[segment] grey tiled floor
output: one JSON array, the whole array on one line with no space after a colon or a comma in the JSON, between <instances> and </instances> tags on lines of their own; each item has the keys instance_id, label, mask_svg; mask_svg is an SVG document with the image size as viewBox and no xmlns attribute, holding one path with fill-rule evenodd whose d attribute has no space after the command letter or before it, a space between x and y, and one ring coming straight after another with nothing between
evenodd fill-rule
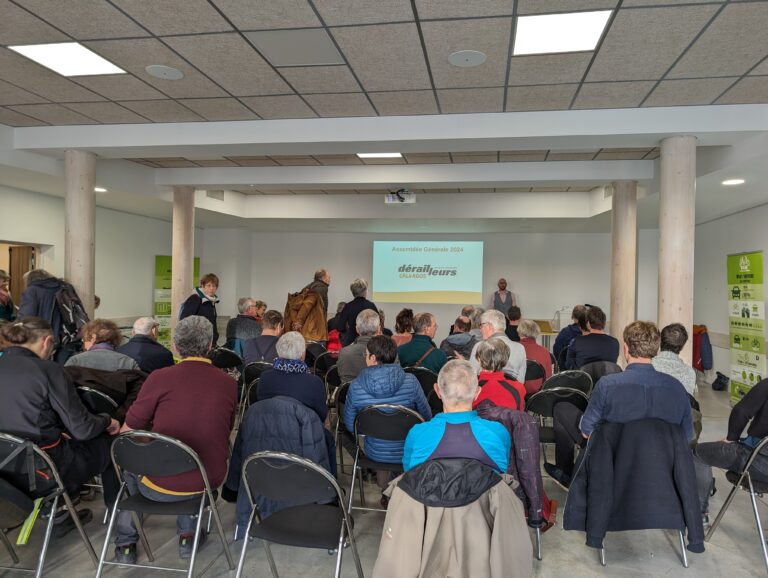
<instances>
[{"instance_id":1,"label":"grey tiled floor","mask_svg":"<svg viewBox=\"0 0 768 578\"><path fill-rule=\"evenodd\" d=\"M672 532L650 531L612 533L606 538L607 568L600 567L596 552L585 546L583 533L565 532L556 526L543 536L543 561L534 561L534 576L567 578L663 576L667 577L766 576L748 495L741 492L732 505L704 554L689 554L690 568L684 569L680 561L676 535ZM272 546L281 577L301 577L332 576L335 559L324 551ZM51 543L45 575L53 577L94 576L95 572L75 532ZM699 395L704 417L703 442L724 438L730 408L726 392L712 392L709 386L703 386ZM355 532L365 575L370 576L376 558L384 517L380 512L355 513ZM159 564L179 567L174 519L154 517L147 521L146 527ZM216 535L211 535L200 553L196 574L210 578L231 576ZM269 568L261 543L250 543L244 576L270 576ZM98 553L103 543L106 528L99 521L104 509L98 500L89 504L94 511L94 520L86 528ZM174 574L109 567L104 575L126 578ZM24 561L31 564L39 547L42 530L39 526L34 532L29 546L19 549ZM722 504L728 489L724 476L716 471L719 493L711 500L712 520ZM234 525L234 505L220 502L221 511L230 542ZM564 504L566 494L545 476L545 488L551 497ZM351 551L345 550L343 575L350 578L356 575ZM6 564L11 561L0 547L0 563ZM376 487L368 486L368 498L378 497ZM232 554L236 561L241 545L240 541L233 547ZM342 485L349 485L349 476L342 477ZM0 573L4 576L19 575L14 573ZM140 549L140 560L146 560Z\"/></svg>"}]
</instances>

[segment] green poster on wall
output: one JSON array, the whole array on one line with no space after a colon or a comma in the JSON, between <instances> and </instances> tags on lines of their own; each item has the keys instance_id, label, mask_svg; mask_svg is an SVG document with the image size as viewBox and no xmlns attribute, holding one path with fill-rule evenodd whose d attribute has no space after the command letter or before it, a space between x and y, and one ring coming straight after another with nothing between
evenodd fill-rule
<instances>
[{"instance_id":1,"label":"green poster on wall","mask_svg":"<svg viewBox=\"0 0 768 578\"><path fill-rule=\"evenodd\" d=\"M172 261L171 256L156 256L155 261L154 290L154 315L160 324L160 333L157 341L170 348L171 338L171 317L173 313L171 309ZM193 273L193 279L196 280L200 278L200 258L194 258ZM190 294L194 287L193 286L189 288Z\"/></svg>"},{"instance_id":2,"label":"green poster on wall","mask_svg":"<svg viewBox=\"0 0 768 578\"><path fill-rule=\"evenodd\" d=\"M727 256L727 269L731 382L730 394L732 403L738 402L752 387L766 376L765 327L765 308L763 278L763 251L756 252L736 254Z\"/></svg>"}]
</instances>

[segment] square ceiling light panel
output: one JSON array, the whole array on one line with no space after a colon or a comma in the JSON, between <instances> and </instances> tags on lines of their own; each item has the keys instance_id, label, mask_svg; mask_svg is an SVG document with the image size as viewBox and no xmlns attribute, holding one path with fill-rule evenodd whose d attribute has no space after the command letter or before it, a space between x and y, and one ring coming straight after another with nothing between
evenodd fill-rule
<instances>
[{"instance_id":1,"label":"square ceiling light panel","mask_svg":"<svg viewBox=\"0 0 768 578\"><path fill-rule=\"evenodd\" d=\"M86 76L120 74L125 74L126 72L77 42L61 43L30 45L10 46L8 48L64 76Z\"/></svg>"},{"instance_id":2,"label":"square ceiling light panel","mask_svg":"<svg viewBox=\"0 0 768 578\"><path fill-rule=\"evenodd\" d=\"M518 17L513 55L519 55L591 51L595 49L601 37L612 11L611 10L525 16Z\"/></svg>"},{"instance_id":3,"label":"square ceiling light panel","mask_svg":"<svg viewBox=\"0 0 768 578\"><path fill-rule=\"evenodd\" d=\"M305 66L337 65L344 64L344 59L325 30L319 29L276 30L245 32L246 36L251 42L272 65L276 67Z\"/></svg>"}]
</instances>

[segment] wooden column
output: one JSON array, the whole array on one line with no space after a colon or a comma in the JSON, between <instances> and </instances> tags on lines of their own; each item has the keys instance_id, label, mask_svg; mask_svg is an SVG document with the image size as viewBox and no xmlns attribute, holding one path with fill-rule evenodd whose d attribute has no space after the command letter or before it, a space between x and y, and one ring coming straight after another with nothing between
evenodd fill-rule
<instances>
[{"instance_id":1,"label":"wooden column","mask_svg":"<svg viewBox=\"0 0 768 578\"><path fill-rule=\"evenodd\" d=\"M611 229L612 239L611 273L610 332L623 345L622 333L625 327L636 319L636 275L637 253L637 181L618 181L613 183L612 208L612 225ZM622 347L619 361L623 366L623 346Z\"/></svg>"},{"instance_id":2,"label":"wooden column","mask_svg":"<svg viewBox=\"0 0 768 578\"><path fill-rule=\"evenodd\" d=\"M194 187L188 186L175 186L173 192L174 196L173 211L172 249L171 327L175 330L181 305L189 295L196 282L193 278L194 244Z\"/></svg>"},{"instance_id":3,"label":"wooden column","mask_svg":"<svg viewBox=\"0 0 768 578\"><path fill-rule=\"evenodd\" d=\"M683 323L692 339L694 276L695 192L696 166L696 138L691 136L678 136L664 139L661 144L659 239L658 318L659 330L671 322ZM692 351L690 338L680 355L687 363L691 363Z\"/></svg>"},{"instance_id":4,"label":"wooden column","mask_svg":"<svg viewBox=\"0 0 768 578\"><path fill-rule=\"evenodd\" d=\"M64 278L74 286L89 316L93 319L94 311L95 277L95 178L96 156L90 152L68 149L65 153L65 263Z\"/></svg>"}]
</instances>

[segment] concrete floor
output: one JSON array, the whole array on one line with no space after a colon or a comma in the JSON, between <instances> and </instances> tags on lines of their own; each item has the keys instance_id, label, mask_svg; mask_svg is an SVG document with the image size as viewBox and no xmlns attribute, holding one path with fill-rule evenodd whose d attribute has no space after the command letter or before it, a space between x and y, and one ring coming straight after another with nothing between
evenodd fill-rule
<instances>
[{"instance_id":1,"label":"concrete floor","mask_svg":"<svg viewBox=\"0 0 768 578\"><path fill-rule=\"evenodd\" d=\"M569 576L573 578L663 576L667 577L762 576L766 574L748 495L740 491L704 554L688 553L690 568L685 570L680 561L676 533L656 530L618 533L610 533L606 539L607 567L600 567L596 551L585 546L583 533L565 532L556 526L543 536L543 561L534 561L534 575L541 578ZM272 546L279 574L284 578L297 577L333 576L335 559L324 551ZM96 574L75 531L61 539L52 541L44 574L51 577L92 576ZM384 515L376 512L357 512L355 516L355 533L365 575L370 576L376 559ZM698 395L704 416L702 442L724 438L729 410L727 392L714 392L704 385ZM180 567L174 519L154 517L145 524L159 564ZM211 578L233 576L228 569L217 536L213 533L200 552L196 574ZM244 576L269 576L270 572L262 544L253 542L249 545ZM94 510L94 520L86 528L98 554L103 544L106 527L99 524L104 509L98 500L87 505ZM28 546L19 548L23 563L32 564L41 542L42 525L38 523ZM721 472L716 472L718 493L710 502L712 520L725 499L729 486ZM143 570L108 567L104 576L116 575L123 578L173 574ZM230 542L234 525L234 505L220 502L222 517ZM550 497L564 504L565 492L544 475L545 488ZM357 576L351 550L345 550L343 577ZM0 564L10 564L8 554L0 547ZM377 489L370 485L365 492L370 499L378 496ZM240 552L241 541L231 549L235 563ZM342 485L349 485L349 476L343 475ZM147 562L140 548L140 561ZM0 571L2 576L19 574Z\"/></svg>"}]
</instances>

